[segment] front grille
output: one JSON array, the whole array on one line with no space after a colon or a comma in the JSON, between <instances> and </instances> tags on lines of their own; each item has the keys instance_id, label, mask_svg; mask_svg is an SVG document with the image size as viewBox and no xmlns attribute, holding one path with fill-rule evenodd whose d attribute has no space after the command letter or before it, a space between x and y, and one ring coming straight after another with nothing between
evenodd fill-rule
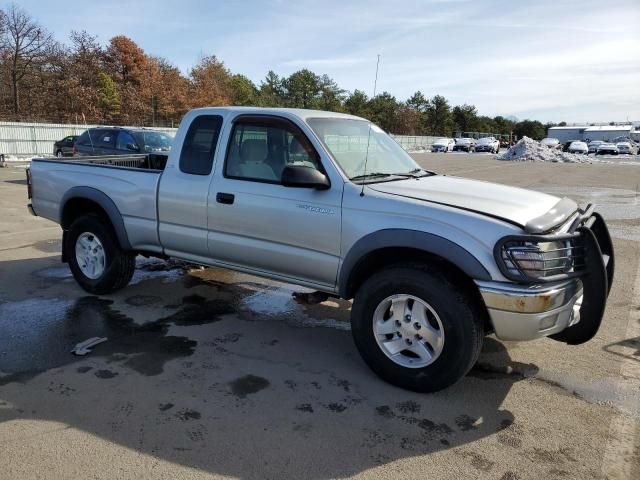
<instances>
[{"instance_id":1,"label":"front grille","mask_svg":"<svg viewBox=\"0 0 640 480\"><path fill-rule=\"evenodd\" d=\"M544 250L540 250L531 242L515 240L504 243L501 249L501 258L506 269L512 277L517 277L521 280L528 280L532 278L542 278L546 279L563 275L581 273L585 266L585 249L580 240L580 236L575 236L567 239L550 242L542 242L538 243ZM550 243L555 248L543 248Z\"/></svg>"}]
</instances>

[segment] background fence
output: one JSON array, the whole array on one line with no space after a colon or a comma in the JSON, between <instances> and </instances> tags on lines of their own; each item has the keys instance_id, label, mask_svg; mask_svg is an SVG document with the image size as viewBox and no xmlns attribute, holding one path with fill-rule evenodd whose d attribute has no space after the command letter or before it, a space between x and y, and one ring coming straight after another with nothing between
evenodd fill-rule
<instances>
[{"instance_id":1,"label":"background fence","mask_svg":"<svg viewBox=\"0 0 640 480\"><path fill-rule=\"evenodd\" d=\"M427 149L438 139L443 137L431 136L418 136L396 135L391 134L391 137L397 142L406 150L412 150L424 148Z\"/></svg>"},{"instance_id":2,"label":"background fence","mask_svg":"<svg viewBox=\"0 0 640 480\"><path fill-rule=\"evenodd\" d=\"M88 128L97 127L101 125L63 124L47 123L0 122L0 154L11 157L53 156L53 143L71 135L80 135ZM428 148L440 137L430 136L418 136L390 135L406 150ZM151 127L144 127L151 129L161 131L174 136L177 128Z\"/></svg>"},{"instance_id":3,"label":"background fence","mask_svg":"<svg viewBox=\"0 0 640 480\"><path fill-rule=\"evenodd\" d=\"M0 154L7 156L25 157L42 156L53 156L53 143L71 135L79 135L87 129L99 125L59 124L37 123L9 122L0 122ZM165 132L173 136L177 129L173 128L144 127L151 129Z\"/></svg>"}]
</instances>

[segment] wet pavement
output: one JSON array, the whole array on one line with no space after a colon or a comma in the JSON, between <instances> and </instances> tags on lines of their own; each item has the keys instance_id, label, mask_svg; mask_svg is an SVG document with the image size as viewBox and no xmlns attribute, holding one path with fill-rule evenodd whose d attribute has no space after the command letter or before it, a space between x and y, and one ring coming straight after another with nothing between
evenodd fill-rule
<instances>
[{"instance_id":1,"label":"wet pavement","mask_svg":"<svg viewBox=\"0 0 640 480\"><path fill-rule=\"evenodd\" d=\"M116 295L89 296L76 285L67 267L59 262L59 229L46 221L26 215L19 172L0 170L0 279L0 478L214 478L342 478L356 476L382 478L604 478L639 478L638 429L640 414L640 355L639 212L633 166L616 165L616 172L599 165L509 165L486 156L417 155L425 167L445 172L528 187L584 201L595 201L611 226L619 264L603 327L594 341L572 348L547 339L534 342L502 342L488 336L478 363L462 381L441 393L422 395L397 389L376 378L362 362L349 335L350 302L333 299L314 305L299 303L291 296L296 287L214 268L203 270L179 263L139 258L134 282ZM108 337L84 358L70 354L72 346L91 337Z\"/></svg>"}]
</instances>

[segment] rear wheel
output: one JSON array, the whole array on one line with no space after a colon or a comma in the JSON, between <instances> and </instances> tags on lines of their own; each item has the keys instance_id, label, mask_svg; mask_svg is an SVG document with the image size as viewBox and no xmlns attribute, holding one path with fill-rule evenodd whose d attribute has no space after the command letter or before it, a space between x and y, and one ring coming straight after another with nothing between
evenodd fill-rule
<instances>
[{"instance_id":1,"label":"rear wheel","mask_svg":"<svg viewBox=\"0 0 640 480\"><path fill-rule=\"evenodd\" d=\"M61 158L59 157L63 157L63 153L62 150L58 150L56 153L56 157Z\"/></svg>"},{"instance_id":2,"label":"rear wheel","mask_svg":"<svg viewBox=\"0 0 640 480\"><path fill-rule=\"evenodd\" d=\"M375 373L388 382L405 389L421 392L434 392L450 386L466 374L476 361L479 355L484 335L481 318L467 295L452 284L441 271L424 266L409 267L398 266L387 268L373 275L361 286L356 295L351 315L352 333L357 347L364 360Z\"/></svg>"},{"instance_id":3,"label":"rear wheel","mask_svg":"<svg viewBox=\"0 0 640 480\"><path fill-rule=\"evenodd\" d=\"M95 215L86 215L75 220L71 226L65 241L65 256L68 260L70 268L75 279L83 289L92 294L107 294L122 288L128 284L132 277L135 270L135 254L123 251L120 247L112 228L102 219Z\"/></svg>"}]
</instances>

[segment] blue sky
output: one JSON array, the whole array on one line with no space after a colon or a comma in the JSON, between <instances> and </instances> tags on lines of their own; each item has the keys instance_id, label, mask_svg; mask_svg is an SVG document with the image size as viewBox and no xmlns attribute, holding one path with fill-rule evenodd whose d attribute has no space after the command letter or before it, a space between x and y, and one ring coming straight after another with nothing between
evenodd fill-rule
<instances>
[{"instance_id":1,"label":"blue sky","mask_svg":"<svg viewBox=\"0 0 640 480\"><path fill-rule=\"evenodd\" d=\"M61 41L66 41L71 30L87 30L104 43L117 33L131 37L149 54L163 56L186 72L203 55L215 54L235 73L243 73L258 84L270 68L283 76L305 67L332 76L345 90L362 89L371 95L377 54L381 55L378 91L387 91L403 100L419 89L427 96L442 94L454 104L473 103L480 113L493 116L498 114L549 121L609 121L640 120L640 1L636 0L492 0L354 1L318 0L209 1L113 0L105 2L66 0L62 3L42 0L21 0L17 2Z\"/></svg>"}]
</instances>

